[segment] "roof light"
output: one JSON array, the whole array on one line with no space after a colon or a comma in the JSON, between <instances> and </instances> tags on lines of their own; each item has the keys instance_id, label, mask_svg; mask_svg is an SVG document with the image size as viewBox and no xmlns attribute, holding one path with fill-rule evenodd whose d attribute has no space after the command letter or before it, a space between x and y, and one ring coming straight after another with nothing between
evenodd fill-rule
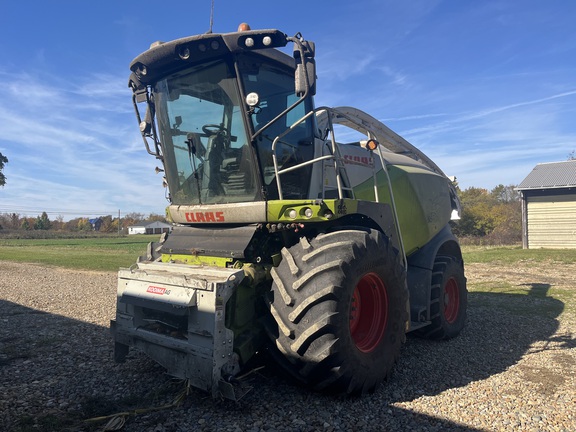
<instances>
[{"instance_id":1,"label":"roof light","mask_svg":"<svg viewBox=\"0 0 576 432\"><path fill-rule=\"evenodd\" d=\"M214 50L218 50L220 46L219 42L217 40L213 40L210 44L210 47Z\"/></svg>"},{"instance_id":2,"label":"roof light","mask_svg":"<svg viewBox=\"0 0 576 432\"><path fill-rule=\"evenodd\" d=\"M253 38L249 37L245 39L245 46L249 48L251 48L253 47L255 43Z\"/></svg>"},{"instance_id":3,"label":"roof light","mask_svg":"<svg viewBox=\"0 0 576 432\"><path fill-rule=\"evenodd\" d=\"M265 36L262 41L265 46L267 46L271 45L272 41L272 38L269 36Z\"/></svg>"},{"instance_id":4,"label":"roof light","mask_svg":"<svg viewBox=\"0 0 576 432\"><path fill-rule=\"evenodd\" d=\"M249 24L245 23L241 23L238 27L238 32L247 31L251 30Z\"/></svg>"},{"instance_id":5,"label":"roof light","mask_svg":"<svg viewBox=\"0 0 576 432\"><path fill-rule=\"evenodd\" d=\"M188 47L184 47L179 50L179 55L181 59L186 60L190 58L190 50Z\"/></svg>"}]
</instances>

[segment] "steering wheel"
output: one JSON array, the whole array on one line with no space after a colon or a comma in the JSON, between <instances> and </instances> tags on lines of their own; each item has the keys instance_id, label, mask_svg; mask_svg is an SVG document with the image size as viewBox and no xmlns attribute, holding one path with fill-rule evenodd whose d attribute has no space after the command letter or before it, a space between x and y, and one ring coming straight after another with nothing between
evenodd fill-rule
<instances>
[{"instance_id":1,"label":"steering wheel","mask_svg":"<svg viewBox=\"0 0 576 432\"><path fill-rule=\"evenodd\" d=\"M202 127L202 131L207 135L215 135L221 132L227 133L226 132L225 128L221 125L217 124L207 124L203 126Z\"/></svg>"}]
</instances>

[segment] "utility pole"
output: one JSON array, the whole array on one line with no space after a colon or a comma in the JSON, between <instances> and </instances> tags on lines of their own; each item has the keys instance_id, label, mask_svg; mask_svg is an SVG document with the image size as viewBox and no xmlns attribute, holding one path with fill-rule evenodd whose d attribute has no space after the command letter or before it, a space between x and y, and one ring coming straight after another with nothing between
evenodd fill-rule
<instances>
[{"instance_id":1,"label":"utility pole","mask_svg":"<svg viewBox=\"0 0 576 432\"><path fill-rule=\"evenodd\" d=\"M121 224L120 213L120 209L118 209L118 236L120 236Z\"/></svg>"}]
</instances>

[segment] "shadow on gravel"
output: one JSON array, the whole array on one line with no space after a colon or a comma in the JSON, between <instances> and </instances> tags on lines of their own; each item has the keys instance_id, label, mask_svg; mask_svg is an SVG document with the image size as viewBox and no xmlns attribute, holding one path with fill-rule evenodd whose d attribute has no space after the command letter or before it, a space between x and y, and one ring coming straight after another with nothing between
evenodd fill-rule
<instances>
[{"instance_id":1,"label":"shadow on gravel","mask_svg":"<svg viewBox=\"0 0 576 432\"><path fill-rule=\"evenodd\" d=\"M570 335L555 335L559 326L558 317L564 309L564 303L546 295L550 288L550 284L534 283L526 285L526 294L479 292L469 292L468 322L463 332L455 339L441 342L424 340L409 336L395 374L388 390L395 401L409 401L424 395L434 395L449 389L463 386L505 371L520 360L527 353L532 353L544 349L565 350L576 347L576 340ZM536 348L532 345L538 342L546 348Z\"/></svg>"},{"instance_id":2,"label":"shadow on gravel","mask_svg":"<svg viewBox=\"0 0 576 432\"><path fill-rule=\"evenodd\" d=\"M17 432L34 431L100 430L102 425L97 429L81 422L88 417L107 414L137 407L141 403L155 403L163 398L162 391L172 396L172 389L166 390L165 379L162 369L143 358L134 357L130 367L115 364L112 359L112 344L108 328L29 308L8 301L0 300L0 424L3 431Z\"/></svg>"},{"instance_id":3,"label":"shadow on gravel","mask_svg":"<svg viewBox=\"0 0 576 432\"><path fill-rule=\"evenodd\" d=\"M430 430L471 431L476 430L444 419L413 412L397 405L425 396L434 396L448 389L460 387L504 371L519 361L535 342L550 342L548 349L562 350L576 347L573 337L554 336L559 324L557 318L564 306L562 302L545 296L549 287L542 284L527 285L530 295L471 292L469 296L468 324L460 336L450 341L436 342L409 337L391 380L374 394L356 398L347 398L313 393L294 385L271 367L251 376L250 383L254 388L241 402L212 400L207 394L192 389L180 406L158 411L148 411L128 416L122 431L198 431L237 430L242 431L279 430L293 431L376 430ZM107 328L32 309L0 299L0 422L6 430L15 432L72 430L79 431L101 431L105 422L90 424L82 422L88 418L169 404L184 387L164 374L163 369L141 354L131 351L125 364L113 363L113 344Z\"/></svg>"}]
</instances>

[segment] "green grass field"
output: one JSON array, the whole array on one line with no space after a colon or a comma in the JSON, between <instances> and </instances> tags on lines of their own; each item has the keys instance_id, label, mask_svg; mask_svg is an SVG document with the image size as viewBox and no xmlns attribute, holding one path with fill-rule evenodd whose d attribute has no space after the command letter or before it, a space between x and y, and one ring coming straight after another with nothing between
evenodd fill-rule
<instances>
[{"instance_id":1,"label":"green grass field","mask_svg":"<svg viewBox=\"0 0 576 432\"><path fill-rule=\"evenodd\" d=\"M122 237L101 237L62 239L0 239L0 260L37 263L77 269L115 271L120 267L127 267L133 264L138 256L144 253L149 242L159 240L159 235L131 235ZM566 249L561 250L539 249L523 249L519 246L503 246L497 247L475 246L463 246L463 253L465 263L499 263L507 265L523 261L563 263L576 263L576 250Z\"/></svg>"},{"instance_id":2,"label":"green grass field","mask_svg":"<svg viewBox=\"0 0 576 432\"><path fill-rule=\"evenodd\" d=\"M523 249L519 247L490 247L464 246L463 250L464 260L467 265L476 264L468 267L468 290L471 294L471 303L488 307L497 307L512 314L531 315L553 318L561 315L572 322L576 317L576 284L574 276L576 269L576 249ZM489 267L491 275L488 279L479 279L477 274L470 272L470 267L474 267L478 270L485 265Z\"/></svg>"},{"instance_id":3,"label":"green grass field","mask_svg":"<svg viewBox=\"0 0 576 432\"><path fill-rule=\"evenodd\" d=\"M128 267L135 263L138 256L144 254L148 243L159 239L159 235L131 235L124 237L99 237L68 239L0 239L0 260L35 263L68 268L104 271L117 271L119 267Z\"/></svg>"},{"instance_id":4,"label":"green grass field","mask_svg":"<svg viewBox=\"0 0 576 432\"><path fill-rule=\"evenodd\" d=\"M524 249L520 246L463 246L462 249L465 263L499 263L508 265L516 262L523 261L565 263L572 263L576 262L576 249Z\"/></svg>"}]
</instances>

